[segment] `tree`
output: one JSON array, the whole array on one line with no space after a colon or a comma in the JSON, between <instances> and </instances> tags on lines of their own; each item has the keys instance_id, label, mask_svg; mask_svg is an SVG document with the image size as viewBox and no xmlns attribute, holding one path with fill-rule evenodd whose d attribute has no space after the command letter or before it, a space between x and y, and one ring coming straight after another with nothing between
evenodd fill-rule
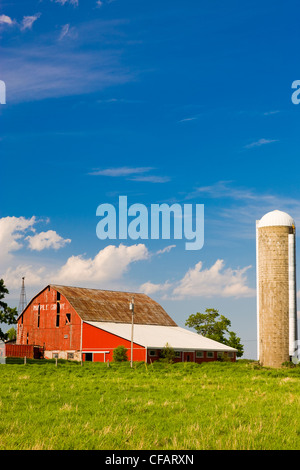
<instances>
[{"instance_id":1,"label":"tree","mask_svg":"<svg viewBox=\"0 0 300 470\"><path fill-rule=\"evenodd\" d=\"M16 329L13 327L11 328L6 332L7 338L8 340L12 341L16 340Z\"/></svg>"},{"instance_id":2,"label":"tree","mask_svg":"<svg viewBox=\"0 0 300 470\"><path fill-rule=\"evenodd\" d=\"M167 342L165 346L162 350L161 349L160 356L165 362L172 363L174 358L175 358L175 352L173 348L172 348Z\"/></svg>"},{"instance_id":3,"label":"tree","mask_svg":"<svg viewBox=\"0 0 300 470\"><path fill-rule=\"evenodd\" d=\"M126 347L122 345L120 345L113 350L113 360L116 362L123 362L128 361L127 351L128 351Z\"/></svg>"},{"instance_id":4,"label":"tree","mask_svg":"<svg viewBox=\"0 0 300 470\"><path fill-rule=\"evenodd\" d=\"M242 356L244 352L244 348L240 341L241 339L238 337L237 337L236 333L232 332L229 332L229 338L227 341L227 345L234 348L238 350L237 355L237 357L241 357Z\"/></svg>"},{"instance_id":5,"label":"tree","mask_svg":"<svg viewBox=\"0 0 300 470\"><path fill-rule=\"evenodd\" d=\"M197 333L201 335L226 345L237 349L237 357L241 357L244 351L243 346L240 342L240 338L238 338L234 332L230 332L229 330L231 323L229 319L222 315L220 315L218 310L211 308L205 310L206 313L198 313L190 315L186 321L185 325L195 329ZM225 336L228 335L229 337Z\"/></svg>"},{"instance_id":6,"label":"tree","mask_svg":"<svg viewBox=\"0 0 300 470\"><path fill-rule=\"evenodd\" d=\"M7 323L5 324L11 325L16 323L17 313L17 309L8 307L7 303L6 303L2 300L4 299L6 294L10 294L4 283L4 279L0 279L0 324L3 323ZM0 340L4 340L7 339L7 333L5 333L0 329Z\"/></svg>"}]
</instances>

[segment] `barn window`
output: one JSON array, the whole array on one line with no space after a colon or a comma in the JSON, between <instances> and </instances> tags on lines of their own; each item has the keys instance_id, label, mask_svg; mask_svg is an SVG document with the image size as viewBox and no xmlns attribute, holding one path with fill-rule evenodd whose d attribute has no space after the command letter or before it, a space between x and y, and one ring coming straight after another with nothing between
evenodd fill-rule
<instances>
[{"instance_id":1,"label":"barn window","mask_svg":"<svg viewBox=\"0 0 300 470\"><path fill-rule=\"evenodd\" d=\"M60 302L60 294L61 293L57 292L57 302Z\"/></svg>"},{"instance_id":2,"label":"barn window","mask_svg":"<svg viewBox=\"0 0 300 470\"><path fill-rule=\"evenodd\" d=\"M214 352L210 351L208 351L207 354L207 358L214 358Z\"/></svg>"},{"instance_id":3,"label":"barn window","mask_svg":"<svg viewBox=\"0 0 300 470\"><path fill-rule=\"evenodd\" d=\"M74 359L74 353L72 353L68 352L67 355L67 359L70 360Z\"/></svg>"},{"instance_id":4,"label":"barn window","mask_svg":"<svg viewBox=\"0 0 300 470\"><path fill-rule=\"evenodd\" d=\"M175 351L175 358L180 358L181 356L181 351Z\"/></svg>"},{"instance_id":5,"label":"barn window","mask_svg":"<svg viewBox=\"0 0 300 470\"><path fill-rule=\"evenodd\" d=\"M57 302L57 312L59 315L60 311L60 304L61 303Z\"/></svg>"},{"instance_id":6,"label":"barn window","mask_svg":"<svg viewBox=\"0 0 300 470\"><path fill-rule=\"evenodd\" d=\"M203 351L196 351L196 358L203 358L204 356L204 355Z\"/></svg>"},{"instance_id":7,"label":"barn window","mask_svg":"<svg viewBox=\"0 0 300 470\"><path fill-rule=\"evenodd\" d=\"M68 313L66 315L66 324L70 324L71 322L71 315L72 314Z\"/></svg>"},{"instance_id":8,"label":"barn window","mask_svg":"<svg viewBox=\"0 0 300 470\"><path fill-rule=\"evenodd\" d=\"M38 306L38 317L37 326L39 329L40 325L40 303Z\"/></svg>"},{"instance_id":9,"label":"barn window","mask_svg":"<svg viewBox=\"0 0 300 470\"><path fill-rule=\"evenodd\" d=\"M234 356L233 352L228 352L228 356L229 358L233 358Z\"/></svg>"},{"instance_id":10,"label":"barn window","mask_svg":"<svg viewBox=\"0 0 300 470\"><path fill-rule=\"evenodd\" d=\"M52 358L57 359L59 358L59 354L57 353L52 353Z\"/></svg>"},{"instance_id":11,"label":"barn window","mask_svg":"<svg viewBox=\"0 0 300 470\"><path fill-rule=\"evenodd\" d=\"M27 331L26 342L27 346L29 342L29 334Z\"/></svg>"},{"instance_id":12,"label":"barn window","mask_svg":"<svg viewBox=\"0 0 300 470\"><path fill-rule=\"evenodd\" d=\"M60 320L60 316L59 311L56 316L56 327L59 327Z\"/></svg>"},{"instance_id":13,"label":"barn window","mask_svg":"<svg viewBox=\"0 0 300 470\"><path fill-rule=\"evenodd\" d=\"M156 350L149 350L149 356L153 356L151 357L156 356Z\"/></svg>"},{"instance_id":14,"label":"barn window","mask_svg":"<svg viewBox=\"0 0 300 470\"><path fill-rule=\"evenodd\" d=\"M93 361L93 353L85 353L85 361Z\"/></svg>"}]
</instances>

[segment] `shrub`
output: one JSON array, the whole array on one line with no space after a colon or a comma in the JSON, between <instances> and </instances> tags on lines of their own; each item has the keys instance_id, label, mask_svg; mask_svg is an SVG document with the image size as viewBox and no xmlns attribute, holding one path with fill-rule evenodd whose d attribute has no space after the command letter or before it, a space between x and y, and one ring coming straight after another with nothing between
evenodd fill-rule
<instances>
[{"instance_id":1,"label":"shrub","mask_svg":"<svg viewBox=\"0 0 300 470\"><path fill-rule=\"evenodd\" d=\"M128 351L126 347L122 345L119 346L113 350L113 360L116 362L121 362L128 361L127 351Z\"/></svg>"},{"instance_id":2,"label":"shrub","mask_svg":"<svg viewBox=\"0 0 300 470\"><path fill-rule=\"evenodd\" d=\"M161 350L160 354L160 358L165 362L172 363L175 357L175 353L173 348L167 343L166 343L165 347Z\"/></svg>"}]
</instances>

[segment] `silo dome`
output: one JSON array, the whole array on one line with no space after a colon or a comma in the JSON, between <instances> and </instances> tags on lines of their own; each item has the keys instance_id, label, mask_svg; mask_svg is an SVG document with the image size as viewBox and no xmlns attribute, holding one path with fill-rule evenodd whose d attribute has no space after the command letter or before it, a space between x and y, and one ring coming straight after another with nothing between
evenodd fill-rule
<instances>
[{"instance_id":1,"label":"silo dome","mask_svg":"<svg viewBox=\"0 0 300 470\"><path fill-rule=\"evenodd\" d=\"M269 212L263 216L260 220L258 224L258 227L275 226L291 226L289 227L295 226L295 223L293 218L288 214L284 212L278 210L274 210L274 211Z\"/></svg>"}]
</instances>

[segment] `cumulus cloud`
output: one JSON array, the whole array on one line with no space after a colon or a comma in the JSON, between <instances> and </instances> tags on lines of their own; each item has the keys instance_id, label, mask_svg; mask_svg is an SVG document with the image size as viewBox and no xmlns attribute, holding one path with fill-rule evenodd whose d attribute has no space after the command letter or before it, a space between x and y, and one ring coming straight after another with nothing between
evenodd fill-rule
<instances>
[{"instance_id":1,"label":"cumulus cloud","mask_svg":"<svg viewBox=\"0 0 300 470\"><path fill-rule=\"evenodd\" d=\"M121 245L117 246L109 245L102 249L93 257L87 257L83 254L70 256L64 260L58 259L45 262L38 256L29 255L29 250L39 252L46 249L58 250L72 241L63 237L53 230L38 232L36 228L39 222L35 216L28 219L24 217L8 217L0 218L0 244L1 248L0 269L0 278L4 279L8 289L19 289L21 277L25 276L27 287L40 288L49 283L78 284L85 284L98 286L100 281L102 286L106 282L118 281L135 262L151 258L147 248L144 244L137 244L130 246ZM16 251L23 249L21 255L15 256Z\"/></svg>"},{"instance_id":2,"label":"cumulus cloud","mask_svg":"<svg viewBox=\"0 0 300 470\"><path fill-rule=\"evenodd\" d=\"M141 244L139 245L127 246L121 245L117 247L110 245L99 251L94 258L86 258L82 255L74 256L69 257L63 266L56 268L31 263L23 263L16 266L7 268L5 272L0 272L0 276L5 280L5 284L11 289L18 289L20 286L20 279L24 276L26 280L26 286L31 287L37 287L41 288L50 283L73 284L94 286L98 286L100 281L102 286L107 282L112 282L120 279L133 263L147 259L149 255L146 246Z\"/></svg>"},{"instance_id":3,"label":"cumulus cloud","mask_svg":"<svg viewBox=\"0 0 300 470\"><path fill-rule=\"evenodd\" d=\"M10 25L14 24L15 21L10 18L9 16L3 14L1 15L0 16L0 24L5 24Z\"/></svg>"},{"instance_id":4,"label":"cumulus cloud","mask_svg":"<svg viewBox=\"0 0 300 470\"><path fill-rule=\"evenodd\" d=\"M256 291L248 286L246 272L251 266L238 269L225 268L225 262L219 259L209 268L204 270L202 262L198 262L194 267L188 270L181 280L172 282L168 281L161 283L155 283L148 281L140 286L140 291L149 295L156 294L160 294L164 298L169 300L184 299L199 297L207 298L216 297L232 297L236 298L251 297L255 296Z\"/></svg>"},{"instance_id":5,"label":"cumulus cloud","mask_svg":"<svg viewBox=\"0 0 300 470\"><path fill-rule=\"evenodd\" d=\"M185 275L174 289L173 294L180 297L200 297L198 296L209 297L215 296L222 297L234 297L238 298L245 297L253 297L255 294L255 290L246 285L247 279L245 275L246 271L252 266L234 270L230 268L225 268L225 264L223 260L218 259L209 269L202 269L203 265L201 261L196 264L195 267L190 269Z\"/></svg>"},{"instance_id":6,"label":"cumulus cloud","mask_svg":"<svg viewBox=\"0 0 300 470\"><path fill-rule=\"evenodd\" d=\"M161 284L156 284L149 281L140 286L140 291L146 294L147 295L152 295L157 293L160 292L160 293L168 291L172 285L167 281L165 283Z\"/></svg>"},{"instance_id":7,"label":"cumulus cloud","mask_svg":"<svg viewBox=\"0 0 300 470\"><path fill-rule=\"evenodd\" d=\"M8 217L0 218L0 235L1 257L2 262L9 256L11 252L17 251L23 247L22 239L24 235L28 230L32 230L36 222L36 218L34 216L29 219L22 217Z\"/></svg>"},{"instance_id":8,"label":"cumulus cloud","mask_svg":"<svg viewBox=\"0 0 300 470\"><path fill-rule=\"evenodd\" d=\"M66 244L71 242L71 239L65 239L52 230L45 232L41 232L33 236L26 237L27 241L28 239L30 250L41 251L45 249L54 248L52 249L57 250L65 246Z\"/></svg>"},{"instance_id":9,"label":"cumulus cloud","mask_svg":"<svg viewBox=\"0 0 300 470\"><path fill-rule=\"evenodd\" d=\"M125 271L128 269L129 265L137 261L148 259L149 254L146 246L142 244L127 246L120 244L118 247L110 245L99 251L95 257L86 259L82 256L71 256L61 268L55 277L58 280L55 282L65 282L67 283L87 281L93 282L113 280L121 278Z\"/></svg>"},{"instance_id":10,"label":"cumulus cloud","mask_svg":"<svg viewBox=\"0 0 300 470\"><path fill-rule=\"evenodd\" d=\"M22 277L25 277L26 281L26 286L31 287L39 286L45 282L44 280L46 276L46 268L43 266L36 266L32 264L21 264L15 267L11 267L7 268L5 272L0 273L0 277L4 279L6 287L8 285L9 290L14 289L19 289L21 284Z\"/></svg>"},{"instance_id":11,"label":"cumulus cloud","mask_svg":"<svg viewBox=\"0 0 300 470\"><path fill-rule=\"evenodd\" d=\"M11 216L0 218L0 244L1 248L0 267L0 278L8 267L10 268L9 273L10 278L11 278L13 271L19 264L22 256L22 260L26 259L26 249L30 248L30 250L39 251L52 248L52 249L57 250L61 248L71 241L70 239L65 239L63 238L53 230L37 233L36 227L43 221L39 221L34 215L30 218L21 217ZM22 250L21 255L16 256L15 252ZM31 266L31 261L27 264ZM35 272L37 269L35 266Z\"/></svg>"}]
</instances>

